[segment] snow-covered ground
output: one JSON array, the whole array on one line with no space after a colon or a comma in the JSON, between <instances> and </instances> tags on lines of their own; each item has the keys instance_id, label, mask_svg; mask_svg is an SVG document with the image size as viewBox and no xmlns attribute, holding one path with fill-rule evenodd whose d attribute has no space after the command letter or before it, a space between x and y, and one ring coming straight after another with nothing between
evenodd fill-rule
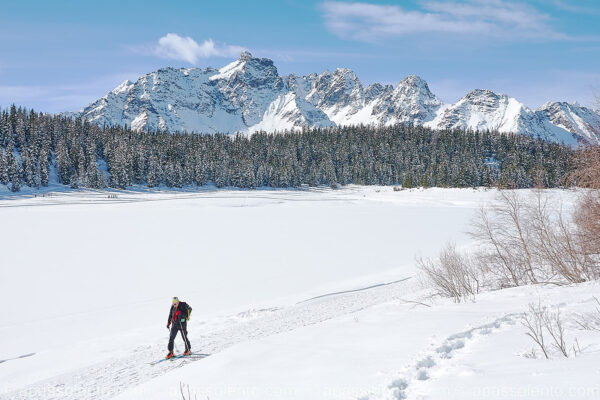
<instances>
[{"instance_id":1,"label":"snow-covered ground","mask_svg":"<svg viewBox=\"0 0 600 400\"><path fill-rule=\"evenodd\" d=\"M0 275L0 362L0 399L178 399L181 381L199 398L223 399L470 398L535 398L535 391L552 389L563 394L553 397L542 393L537 398L598 398L600 332L576 330L575 312L592 311L599 286L591 283L574 287L528 287L483 294L473 303L457 305L438 300L429 307L415 303L425 294L416 283L414 256L435 254L447 240L468 247L467 225L477 209L493 201L495 191L436 189L394 192L390 187L349 187L338 190L208 190L197 192L70 192L41 196L0 197L2 267ZM570 320L569 339L577 338L583 354L573 359L531 359L523 356L532 346L519 321L528 304L541 298L547 305L560 305ZM176 295L194 307L189 329L193 350L210 356L148 365L166 354L167 331L165 327L170 298ZM555 206L571 207L576 194L568 191L552 191Z\"/></svg>"},{"instance_id":2,"label":"snow-covered ground","mask_svg":"<svg viewBox=\"0 0 600 400\"><path fill-rule=\"evenodd\" d=\"M600 284L591 284L566 288L528 287L483 294L475 302L461 305L440 301L429 307L415 304L405 283L331 298L308 305L297 306L240 326L244 335L244 340L197 362L174 369L155 379L126 391L119 396L118 400L179 398L180 382L189 386L190 393L200 398L221 399L452 399L598 399L600 395L600 333L576 329L578 314L593 311ZM526 356L534 346L520 322L530 303L537 303L541 297L544 305L560 308L568 320L568 345L578 343L582 350L582 355L567 360L554 351L552 360L530 358ZM331 318L318 323L305 320L301 326L290 326L304 309L311 309L318 315L325 315L332 308ZM274 320L287 327L280 333L264 332ZM345 309L338 306L342 303L355 305ZM212 343L210 334L207 338L210 353ZM262 335L253 336L257 329Z\"/></svg>"}]
</instances>

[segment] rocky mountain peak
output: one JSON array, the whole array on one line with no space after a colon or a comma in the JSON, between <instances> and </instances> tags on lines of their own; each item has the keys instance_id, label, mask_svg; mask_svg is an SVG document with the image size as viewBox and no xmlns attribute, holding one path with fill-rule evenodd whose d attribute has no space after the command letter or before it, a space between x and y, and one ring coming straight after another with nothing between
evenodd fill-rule
<instances>
[{"instance_id":1,"label":"rocky mountain peak","mask_svg":"<svg viewBox=\"0 0 600 400\"><path fill-rule=\"evenodd\" d=\"M479 100L483 98L492 99L497 99L501 96L496 93L490 90L486 89L475 89L463 96L463 99L468 100Z\"/></svg>"},{"instance_id":2,"label":"rocky mountain peak","mask_svg":"<svg viewBox=\"0 0 600 400\"><path fill-rule=\"evenodd\" d=\"M256 83L258 81L272 81L278 77L278 72L272 60L265 58L255 58L249 51L244 51L237 60L219 69L217 73L208 78L212 81L218 81L236 79L239 81L252 81Z\"/></svg>"},{"instance_id":3,"label":"rocky mountain peak","mask_svg":"<svg viewBox=\"0 0 600 400\"><path fill-rule=\"evenodd\" d=\"M428 84L423 79L416 75L409 75L399 83L394 90L394 95L399 98L436 103L442 104L430 90Z\"/></svg>"},{"instance_id":4,"label":"rocky mountain peak","mask_svg":"<svg viewBox=\"0 0 600 400\"><path fill-rule=\"evenodd\" d=\"M429 91L429 88L427 82L419 76L417 75L413 74L409 75L405 78L399 83L400 86L411 87L415 87Z\"/></svg>"},{"instance_id":5,"label":"rocky mountain peak","mask_svg":"<svg viewBox=\"0 0 600 400\"><path fill-rule=\"evenodd\" d=\"M243 62L246 61L247 61L253 58L252 54L249 51L245 50L243 51L242 51L240 55L239 60Z\"/></svg>"}]
</instances>

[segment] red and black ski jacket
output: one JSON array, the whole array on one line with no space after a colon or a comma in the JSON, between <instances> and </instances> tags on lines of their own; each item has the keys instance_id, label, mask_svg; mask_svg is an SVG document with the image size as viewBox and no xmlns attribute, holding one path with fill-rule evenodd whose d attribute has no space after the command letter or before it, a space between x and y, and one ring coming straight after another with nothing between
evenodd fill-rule
<instances>
[{"instance_id":1,"label":"red and black ski jacket","mask_svg":"<svg viewBox=\"0 0 600 400\"><path fill-rule=\"evenodd\" d=\"M181 322L184 323L189 319L192 309L187 303L179 301L177 308L173 305L171 306L168 319L168 324Z\"/></svg>"}]
</instances>

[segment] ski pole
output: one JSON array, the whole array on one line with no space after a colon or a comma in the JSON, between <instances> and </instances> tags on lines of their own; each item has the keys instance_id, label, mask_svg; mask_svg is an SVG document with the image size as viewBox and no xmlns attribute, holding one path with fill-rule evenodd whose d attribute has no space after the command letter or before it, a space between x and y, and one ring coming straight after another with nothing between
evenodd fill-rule
<instances>
[{"instance_id":1,"label":"ski pole","mask_svg":"<svg viewBox=\"0 0 600 400\"><path fill-rule=\"evenodd\" d=\"M187 336L185 333L185 331L182 326L181 321L179 321L181 333L182 333L182 337L184 338L184 343L186 350L190 350L191 352L191 348L188 347L189 340L188 342Z\"/></svg>"}]
</instances>

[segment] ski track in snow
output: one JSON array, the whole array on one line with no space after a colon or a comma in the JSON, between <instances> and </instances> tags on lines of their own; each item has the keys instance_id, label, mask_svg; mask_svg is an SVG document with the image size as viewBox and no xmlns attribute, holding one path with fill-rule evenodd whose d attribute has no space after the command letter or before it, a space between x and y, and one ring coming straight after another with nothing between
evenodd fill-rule
<instances>
[{"instance_id":1,"label":"ski track in snow","mask_svg":"<svg viewBox=\"0 0 600 400\"><path fill-rule=\"evenodd\" d=\"M241 342L263 338L272 335L290 331L345 315L360 311L366 308L396 300L402 300L409 290L408 278L399 282L365 288L355 291L336 293L298 303L290 307L238 314L241 318L254 317L250 320L232 323L224 328L208 332L189 332L193 350L212 355ZM184 359L163 362L152 366L148 363L164 357L166 342L161 342L138 347L124 357L116 358L44 380L0 396L0 400L33 400L37 399L50 400L76 400L85 399L90 400L109 399L128 389L132 388L182 366L202 360Z\"/></svg>"},{"instance_id":2,"label":"ski track in snow","mask_svg":"<svg viewBox=\"0 0 600 400\"><path fill-rule=\"evenodd\" d=\"M13 360L16 360L32 356L36 354L37 353L27 353L29 354L24 354L16 357L2 360L0 360L0 363L2 363Z\"/></svg>"}]
</instances>

